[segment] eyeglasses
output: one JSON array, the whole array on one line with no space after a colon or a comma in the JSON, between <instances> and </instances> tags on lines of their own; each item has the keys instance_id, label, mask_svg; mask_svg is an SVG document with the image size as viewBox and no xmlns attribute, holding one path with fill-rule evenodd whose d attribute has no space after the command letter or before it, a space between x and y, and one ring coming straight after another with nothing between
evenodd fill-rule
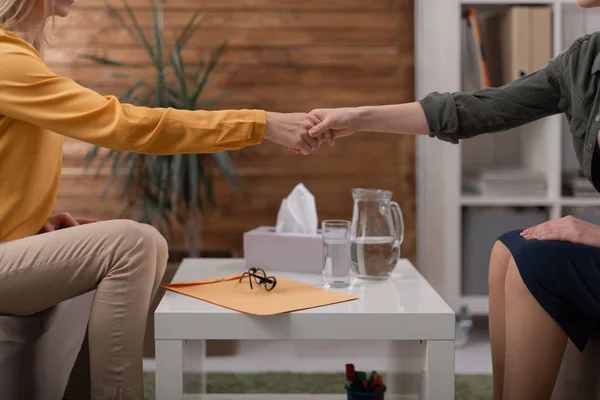
<instances>
[{"instance_id":1,"label":"eyeglasses","mask_svg":"<svg viewBox=\"0 0 600 400\"><path fill-rule=\"evenodd\" d=\"M240 278L239 282L242 282L244 276L248 275L249 279L250 288L253 289L252 281L254 280L258 285L264 286L267 291L270 291L276 286L277 282L276 278L273 276L267 276L264 270L257 268L252 267L246 272L244 272Z\"/></svg>"}]
</instances>

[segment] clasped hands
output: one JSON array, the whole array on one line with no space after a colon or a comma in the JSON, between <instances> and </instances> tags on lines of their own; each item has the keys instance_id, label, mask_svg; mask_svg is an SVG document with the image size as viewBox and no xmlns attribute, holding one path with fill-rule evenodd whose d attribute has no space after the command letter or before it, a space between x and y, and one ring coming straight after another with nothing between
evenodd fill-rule
<instances>
[{"instance_id":1,"label":"clasped hands","mask_svg":"<svg viewBox=\"0 0 600 400\"><path fill-rule=\"evenodd\" d=\"M265 134L265 139L287 147L291 152L307 155L326 142L333 147L337 138L348 136L360 129L357 109L351 108L341 108L339 109L317 109L307 113L281 113L267 112L267 124Z\"/></svg>"}]
</instances>

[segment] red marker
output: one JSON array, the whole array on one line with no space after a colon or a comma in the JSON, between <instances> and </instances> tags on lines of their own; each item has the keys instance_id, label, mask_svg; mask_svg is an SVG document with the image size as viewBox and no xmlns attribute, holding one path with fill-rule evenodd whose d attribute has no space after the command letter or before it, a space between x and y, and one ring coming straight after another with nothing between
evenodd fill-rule
<instances>
[{"instance_id":1,"label":"red marker","mask_svg":"<svg viewBox=\"0 0 600 400\"><path fill-rule=\"evenodd\" d=\"M346 379L348 386L351 386L355 379L355 368L353 364L346 364Z\"/></svg>"},{"instance_id":2,"label":"red marker","mask_svg":"<svg viewBox=\"0 0 600 400\"><path fill-rule=\"evenodd\" d=\"M376 374L373 382L374 384L378 384L383 386L383 380L381 375L377 374Z\"/></svg>"},{"instance_id":3,"label":"red marker","mask_svg":"<svg viewBox=\"0 0 600 400\"><path fill-rule=\"evenodd\" d=\"M374 378L372 387L371 391L374 392L376 392L383 391L384 387L383 384L383 380L381 376L382 375L376 374Z\"/></svg>"}]
</instances>

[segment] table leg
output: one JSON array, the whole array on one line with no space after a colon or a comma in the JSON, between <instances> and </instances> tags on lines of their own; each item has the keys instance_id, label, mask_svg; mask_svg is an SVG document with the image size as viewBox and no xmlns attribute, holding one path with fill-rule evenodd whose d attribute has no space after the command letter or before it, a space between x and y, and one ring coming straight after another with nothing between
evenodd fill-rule
<instances>
[{"instance_id":1,"label":"table leg","mask_svg":"<svg viewBox=\"0 0 600 400\"><path fill-rule=\"evenodd\" d=\"M194 379L186 380L186 392L195 394L197 398L205 394L207 389L207 383L206 372L204 368L206 356L206 340L185 340L183 343L183 349L185 356L183 361L184 369L184 376L188 373L196 378Z\"/></svg>"},{"instance_id":2,"label":"table leg","mask_svg":"<svg viewBox=\"0 0 600 400\"><path fill-rule=\"evenodd\" d=\"M181 340L155 340L156 379L155 383L156 387L156 400L181 400L183 396L183 344Z\"/></svg>"},{"instance_id":3,"label":"table leg","mask_svg":"<svg viewBox=\"0 0 600 400\"><path fill-rule=\"evenodd\" d=\"M450 340L441 340L437 341L428 341L426 353L426 370L424 378L422 382L421 398L428 400L450 400L454 399L455 393L455 350L454 341Z\"/></svg>"},{"instance_id":4,"label":"table leg","mask_svg":"<svg viewBox=\"0 0 600 400\"><path fill-rule=\"evenodd\" d=\"M427 349L426 342L418 341L391 341L389 344L390 363L388 367L388 371L386 383L387 388L386 397L391 399L402 398L412 398L408 396L414 395L414 381L423 379L422 377L425 366L426 351Z\"/></svg>"}]
</instances>

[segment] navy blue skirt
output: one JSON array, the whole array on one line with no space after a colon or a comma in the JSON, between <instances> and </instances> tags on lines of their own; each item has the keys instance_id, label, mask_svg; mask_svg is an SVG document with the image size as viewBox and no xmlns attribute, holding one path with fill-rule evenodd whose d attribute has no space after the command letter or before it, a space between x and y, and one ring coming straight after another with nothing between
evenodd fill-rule
<instances>
[{"instance_id":1,"label":"navy blue skirt","mask_svg":"<svg viewBox=\"0 0 600 400\"><path fill-rule=\"evenodd\" d=\"M521 229L504 233L499 239L511 252L524 282L534 297L548 314L553 318L580 351L582 351L590 337L594 335L600 324L600 247L595 247L567 242L555 241L526 240L520 236Z\"/></svg>"}]
</instances>

